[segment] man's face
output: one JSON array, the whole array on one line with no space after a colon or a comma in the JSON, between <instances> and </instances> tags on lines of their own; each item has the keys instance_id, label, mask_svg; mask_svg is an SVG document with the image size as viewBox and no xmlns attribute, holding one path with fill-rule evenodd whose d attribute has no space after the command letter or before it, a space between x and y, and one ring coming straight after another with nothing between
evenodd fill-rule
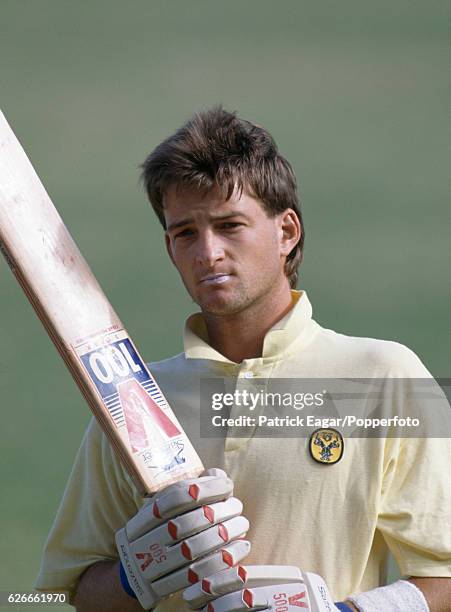
<instances>
[{"instance_id":1,"label":"man's face","mask_svg":"<svg viewBox=\"0 0 451 612\"><path fill-rule=\"evenodd\" d=\"M238 314L261 300L270 299L272 293L290 289L284 270L285 257L295 245L287 242L286 221L284 213L275 217L268 217L260 202L243 191L242 196L234 195L227 202L216 189L203 196L196 191L170 188L164 197L164 213L167 227L166 240L169 255L177 268L188 292L204 313L219 316Z\"/></svg>"}]
</instances>

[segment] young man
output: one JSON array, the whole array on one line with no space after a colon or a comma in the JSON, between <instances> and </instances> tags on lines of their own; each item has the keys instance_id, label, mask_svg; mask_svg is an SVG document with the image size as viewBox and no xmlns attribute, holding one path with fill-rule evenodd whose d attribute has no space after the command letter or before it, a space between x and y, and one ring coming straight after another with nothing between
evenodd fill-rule
<instances>
[{"instance_id":1,"label":"young man","mask_svg":"<svg viewBox=\"0 0 451 612\"><path fill-rule=\"evenodd\" d=\"M234 378L237 390L244 380L286 378L431 378L413 352L396 343L344 336L321 327L312 318L312 308L305 292L296 290L297 269L302 259L304 233L294 174L267 131L217 107L196 116L152 152L143 164L143 177L151 203L165 231L167 251L191 297L202 310L187 320L183 353L165 361L151 365L151 369L206 466L221 466L234 481L235 493L244 505L252 548L245 565L289 565L320 574L337 602L346 600L350 609L394 611L401 610L451 611L451 535L450 524L451 488L445 484L444 468L451 463L450 444L438 445L429 439L370 438L348 439L339 463L316 462L308 450L309 438L260 438L256 436L205 439L199 436L199 380L220 377ZM69 590L79 612L142 610L129 586L146 591L145 578L136 581L130 567L120 571L114 535L138 512L143 503L95 422L90 423L47 544L37 588L48 590ZM158 572L145 567L149 587L142 597L160 612L186 609L179 594L169 599L162 598ZM197 482L215 488L214 501L231 498L231 482L220 472ZM208 561L202 569L190 562L189 568L200 578L220 568L207 541L213 531L205 530L202 553ZM407 579L383 588L385 560L390 549ZM247 531L238 501L229 501L228 520L241 522L231 540ZM156 530L177 512L171 505L161 519L150 518L143 537L155 537ZM166 569L165 576L180 588L180 567L188 564L189 555ZM236 563L246 554L239 539L230 544ZM197 513L205 498L184 508ZM123 537L132 540L130 526Z\"/></svg>"}]
</instances>

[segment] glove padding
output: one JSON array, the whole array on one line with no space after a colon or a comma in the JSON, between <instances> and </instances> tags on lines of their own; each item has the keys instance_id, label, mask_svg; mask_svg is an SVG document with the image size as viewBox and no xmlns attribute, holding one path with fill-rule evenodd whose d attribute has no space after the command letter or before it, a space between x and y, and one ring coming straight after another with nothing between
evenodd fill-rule
<instances>
[{"instance_id":1,"label":"glove padding","mask_svg":"<svg viewBox=\"0 0 451 612\"><path fill-rule=\"evenodd\" d=\"M209 470L205 476L178 482L160 491L146 502L139 512L116 535L117 548L129 583L144 609L151 609L163 598L196 582L206 576L235 565L247 555L250 549L250 542L241 539L249 528L248 520L241 516L242 504L237 498L232 497L233 483L222 470Z\"/></svg>"},{"instance_id":2,"label":"glove padding","mask_svg":"<svg viewBox=\"0 0 451 612\"><path fill-rule=\"evenodd\" d=\"M330 595L324 580L316 574L305 572L294 566L243 566L239 565L219 572L186 589L183 594L183 598L192 609L202 609L202 612L245 612L261 610L267 610L275 612L295 612L302 609L306 612L327 612L338 611Z\"/></svg>"}]
</instances>

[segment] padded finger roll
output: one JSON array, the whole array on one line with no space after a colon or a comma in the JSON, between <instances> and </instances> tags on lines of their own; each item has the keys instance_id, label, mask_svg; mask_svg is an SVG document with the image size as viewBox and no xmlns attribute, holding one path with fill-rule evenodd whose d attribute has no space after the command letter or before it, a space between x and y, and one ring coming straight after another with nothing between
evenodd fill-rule
<instances>
[{"instance_id":1,"label":"padded finger roll","mask_svg":"<svg viewBox=\"0 0 451 612\"><path fill-rule=\"evenodd\" d=\"M246 588L251 588L281 584L299 583L302 582L302 572L296 566L245 566L239 565L209 576L200 582L185 590L183 597L190 607L197 609L205 605L210 601L219 596Z\"/></svg>"},{"instance_id":2,"label":"padded finger roll","mask_svg":"<svg viewBox=\"0 0 451 612\"><path fill-rule=\"evenodd\" d=\"M202 612L244 612L264 610L271 610L269 602L266 594L258 589L251 590L246 588L245 590L232 593L224 596L214 601L209 603L206 607L202 608Z\"/></svg>"},{"instance_id":3,"label":"padded finger roll","mask_svg":"<svg viewBox=\"0 0 451 612\"><path fill-rule=\"evenodd\" d=\"M247 588L240 591L225 595L211 602L201 610L204 612L244 612L266 610L274 612L299 612L300 608L307 612L311 610L307 593L306 588L304 583L296 583L294 584L284 584L254 588Z\"/></svg>"},{"instance_id":4,"label":"padded finger roll","mask_svg":"<svg viewBox=\"0 0 451 612\"><path fill-rule=\"evenodd\" d=\"M185 588L213 574L238 563L246 557L250 551L250 542L245 540L237 540L215 552L192 563L185 567L159 579L152 583L152 587L159 597L164 597L171 593Z\"/></svg>"},{"instance_id":5,"label":"padded finger roll","mask_svg":"<svg viewBox=\"0 0 451 612\"><path fill-rule=\"evenodd\" d=\"M222 471L218 470L221 474L217 476L207 476L178 482L159 492L145 504L141 510L127 523L126 530L129 541L133 541L161 524L166 520L193 509L225 500L231 496L233 491L233 483Z\"/></svg>"},{"instance_id":6,"label":"padded finger roll","mask_svg":"<svg viewBox=\"0 0 451 612\"><path fill-rule=\"evenodd\" d=\"M204 505L200 508L179 516L172 518L167 524L168 535L171 543L180 541L201 532L215 524L221 523L241 514L243 507L242 503L236 498L232 497L225 501L214 504Z\"/></svg>"}]
</instances>

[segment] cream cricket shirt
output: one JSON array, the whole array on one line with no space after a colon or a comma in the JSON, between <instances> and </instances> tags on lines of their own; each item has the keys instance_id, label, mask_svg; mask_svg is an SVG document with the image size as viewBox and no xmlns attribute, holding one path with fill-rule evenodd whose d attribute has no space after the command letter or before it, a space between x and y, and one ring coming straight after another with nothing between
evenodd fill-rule
<instances>
[{"instance_id":1,"label":"cream cricket shirt","mask_svg":"<svg viewBox=\"0 0 451 612\"><path fill-rule=\"evenodd\" d=\"M403 575L432 576L451 576L451 489L447 475L451 461L450 445L446 439L346 439L344 457L333 466L314 462L308 451L308 438L201 438L199 432L199 381L203 378L235 376L237 386L243 378L342 378L431 377L420 361L408 348L397 343L345 336L323 328L313 320L311 306L305 292L293 292L294 308L266 335L262 357L246 360L239 364L231 362L209 347L201 314L188 318L184 335L185 353L150 366L153 373L206 467L223 467L235 482L235 495L241 499L251 526L249 535L253 549L244 564L289 564L317 573L324 577L335 599L341 600L351 593L374 588L384 581L387 549L391 550ZM90 565L100 560L117 558L113 535L140 508L141 500L96 423L92 421L83 440L59 510L46 544L37 588L51 591L74 590L81 573ZM159 612L185 610L184 605L177 596L157 606Z\"/></svg>"}]
</instances>

